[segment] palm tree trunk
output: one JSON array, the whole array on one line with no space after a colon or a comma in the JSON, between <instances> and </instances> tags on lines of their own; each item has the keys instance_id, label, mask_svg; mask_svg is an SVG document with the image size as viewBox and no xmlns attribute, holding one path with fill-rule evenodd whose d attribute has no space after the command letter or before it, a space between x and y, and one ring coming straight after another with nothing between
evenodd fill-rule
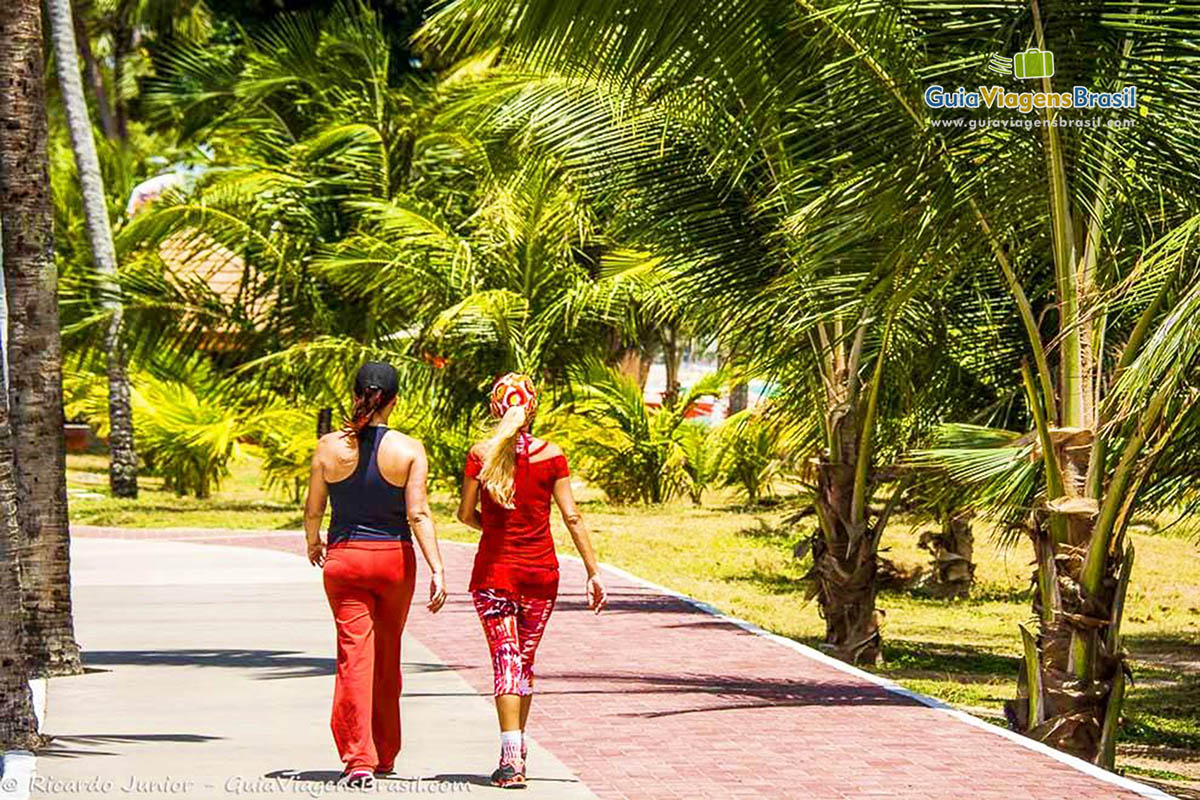
<instances>
[{"instance_id":1,"label":"palm tree trunk","mask_svg":"<svg viewBox=\"0 0 1200 800\"><path fill-rule=\"evenodd\" d=\"M94 55L86 22L91 6L90 0L84 0L76 6L73 16L73 24L80 55L83 59L85 73L93 91L101 129L107 139L113 140L118 138L118 132L102 70Z\"/></svg>"},{"instance_id":2,"label":"palm tree trunk","mask_svg":"<svg viewBox=\"0 0 1200 800\"><path fill-rule=\"evenodd\" d=\"M731 386L726 408L726 415L731 416L746 409L748 405L748 386L744 381L740 381ZM723 346L718 346L718 369L724 369L732 359L730 351Z\"/></svg>"},{"instance_id":3,"label":"palm tree trunk","mask_svg":"<svg viewBox=\"0 0 1200 800\"><path fill-rule=\"evenodd\" d=\"M832 339L824 326L818 326L818 361L825 392L824 416L827 448L817 464L817 489L814 505L820 527L813 537L813 566L807 578L812 582L826 625L826 646L836 657L851 663L877 664L882 658L882 613L876 610L879 534L884 530L894 502L873 518L869 504L872 488L872 448L879 397L892 322L889 317L869 385L864 387L858 377L867 325L860 319L848 341L842 321L836 321Z\"/></svg>"},{"instance_id":4,"label":"palm tree trunk","mask_svg":"<svg viewBox=\"0 0 1200 800\"><path fill-rule=\"evenodd\" d=\"M747 408L748 404L748 385L744 382L738 382L731 387L727 413L731 415L739 413Z\"/></svg>"},{"instance_id":5,"label":"palm tree trunk","mask_svg":"<svg viewBox=\"0 0 1200 800\"><path fill-rule=\"evenodd\" d=\"M680 393L679 372L682 354L674 327L665 327L663 331L663 353L665 369L665 386L662 397L662 403L664 407L673 406Z\"/></svg>"},{"instance_id":6,"label":"palm tree trunk","mask_svg":"<svg viewBox=\"0 0 1200 800\"><path fill-rule=\"evenodd\" d=\"M1005 702L1005 711L1011 726L1060 750L1110 768L1112 752L1105 747L1106 728L1114 726L1124 697L1114 688L1124 679L1125 660L1119 631L1125 591L1133 555L1131 546L1107 563L1100 591L1090 594L1082 590L1083 546L1055 542L1041 519L1034 527L1039 585L1049 588L1035 593L1034 610L1041 622L1032 649L1027 652L1016 699ZM1087 642L1082 662L1071 643L1078 636Z\"/></svg>"},{"instance_id":7,"label":"palm tree trunk","mask_svg":"<svg viewBox=\"0 0 1200 800\"><path fill-rule=\"evenodd\" d=\"M22 635L22 605L19 565L20 534L17 519L11 431L6 399L7 384L5 379L0 379L0 754L7 750L32 750L41 745L34 711ZM0 330L0 343L3 343L3 330Z\"/></svg>"},{"instance_id":8,"label":"palm tree trunk","mask_svg":"<svg viewBox=\"0 0 1200 800\"><path fill-rule=\"evenodd\" d=\"M935 597L952 598L965 598L969 595L976 566L972 562L973 552L972 511L951 510L942 515L941 531L926 531L920 536L919 545L933 556L927 588Z\"/></svg>"},{"instance_id":9,"label":"palm tree trunk","mask_svg":"<svg viewBox=\"0 0 1200 800\"><path fill-rule=\"evenodd\" d=\"M634 346L623 349L616 362L617 368L621 373L636 381L641 389L645 388L650 368L654 359L653 351L648 351L640 347Z\"/></svg>"},{"instance_id":10,"label":"palm tree trunk","mask_svg":"<svg viewBox=\"0 0 1200 800\"><path fill-rule=\"evenodd\" d=\"M876 578L877 566L875 532L866 526L852 524L850 514L855 481L853 465L823 460L817 467L818 489L814 504L820 525L812 540L813 565L808 578L813 581L820 610L826 625L825 647L835 656L850 663L877 664L882 656L879 613L876 609Z\"/></svg>"},{"instance_id":11,"label":"palm tree trunk","mask_svg":"<svg viewBox=\"0 0 1200 800\"><path fill-rule=\"evenodd\" d=\"M127 114L123 95L125 67L126 60L133 47L131 27L128 18L132 12L131 3L120 2L115 13L115 22L112 32L114 48L113 57L113 70L112 98L114 118L114 125L118 138L123 141L128 140Z\"/></svg>"},{"instance_id":12,"label":"palm tree trunk","mask_svg":"<svg viewBox=\"0 0 1200 800\"><path fill-rule=\"evenodd\" d=\"M1158 401L1127 426L1123 456L1114 467L1095 481L1087 479L1089 455L1096 443L1094 431L1100 426L1051 428L1037 396L1032 378L1026 367L1024 377L1045 466L1048 502L1032 516L1030 527L1036 555L1034 610L1041 624L1035 636L1024 629L1025 657L1016 699L1006 702L1005 713L1012 727L1067 753L1111 767L1118 719L1123 699L1125 660L1120 633L1124 596L1132 563L1132 548L1124 543L1125 500L1137 493L1129 484L1147 432L1156 425L1163 406Z\"/></svg>"},{"instance_id":13,"label":"palm tree trunk","mask_svg":"<svg viewBox=\"0 0 1200 800\"><path fill-rule=\"evenodd\" d=\"M81 186L85 216L95 267L100 277L101 305L110 315L104 342L108 376L110 428L110 488L115 497L137 498L137 465L129 384L121 341L122 302L117 278L117 261L100 166L81 80L70 0L46 0L60 81L61 92Z\"/></svg>"},{"instance_id":14,"label":"palm tree trunk","mask_svg":"<svg viewBox=\"0 0 1200 800\"><path fill-rule=\"evenodd\" d=\"M14 442L18 521L22 543L22 591L25 643L30 656L29 669L35 673L74 674L81 671L71 614L68 529L62 399L61 362L48 167L40 4L34 0L8 0L0 5L0 125L0 213L3 243L3 264L9 308L8 357L12 366L9 405Z\"/></svg>"}]
</instances>

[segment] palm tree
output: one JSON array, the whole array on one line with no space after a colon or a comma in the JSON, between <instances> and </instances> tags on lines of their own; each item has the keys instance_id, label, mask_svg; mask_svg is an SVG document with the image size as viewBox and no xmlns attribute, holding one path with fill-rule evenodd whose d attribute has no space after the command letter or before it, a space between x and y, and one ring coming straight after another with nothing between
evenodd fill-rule
<instances>
[{"instance_id":1,"label":"palm tree","mask_svg":"<svg viewBox=\"0 0 1200 800\"><path fill-rule=\"evenodd\" d=\"M992 302L1005 295L1019 327L991 325L1005 358L1019 348L1031 363L1022 380L1035 436L1004 439L1016 447L975 448L974 476L989 465L1005 492L989 486L988 496L1023 519L1038 551L1038 633L1027 635L1025 687L1011 710L1014 725L1062 749L1111 765L1123 684L1119 613L1131 558L1123 533L1134 509L1189 496L1194 487L1187 447L1199 420L1188 398L1199 346L1193 326L1197 287L1190 252L1199 143L1195 136L1200 82L1187 35L1198 8L1190 2L1051 4L1042 20L1039 4L982 3L960 8L907 3L731 1L706 4L644 3L635 7L586 3L458 0L432 19L426 39L453 54L501 46L502 58L575 90L559 108L558 128L575 136L570 144L621 167L638 155L625 138L583 137L582 95L602 88L627 129L637 122L660 137L673 124L710 149L707 167L728 199L749 187L752 221L777 233L765 240L775 261L731 253L718 270L692 269L694 277L771 323L755 328L777 358L810 334L815 340L826 444L817 468L829 641L847 655L871 657L873 598L873 549L883 518L868 511L876 427L898 369L883 381L885 355L922 325L914 301L965 268ZM942 115L962 125L944 125L922 100L930 83L998 82L984 72L990 54L1020 51L1031 44L1056 51L1058 72L1037 88L1083 85L1112 91L1136 84L1140 109L1109 117L1138 120L1132 127L1054 127L1066 117L1047 108L1040 130L977 128L963 111ZM670 196L687 212L664 217L677 227L656 231L667 242L702 205L685 203L662 169L660 180L640 186L643 195ZM1034 454L1042 469L1031 475L1017 453ZM746 299L746 287L771 287L771 296Z\"/></svg>"},{"instance_id":2,"label":"palm tree","mask_svg":"<svg viewBox=\"0 0 1200 800\"><path fill-rule=\"evenodd\" d=\"M7 399L7 379L0 374L0 758L6 750L32 750L40 744L26 665L26 651L23 640L23 606L18 563L21 546L21 535L17 521L16 488L14 477L12 442ZM0 22L0 30L7 29ZM0 331L0 345L4 334Z\"/></svg>"},{"instance_id":3,"label":"palm tree","mask_svg":"<svg viewBox=\"0 0 1200 800\"><path fill-rule=\"evenodd\" d=\"M48 0L48 15L60 81L61 92L80 183L85 217L96 271L100 280L101 303L109 318L104 338L104 350L107 363L109 406L110 489L115 497L136 498L138 490L137 477L138 464L134 436L129 382L121 340L122 308L119 285L116 281L117 261L98 156L80 75L73 19L70 0Z\"/></svg>"},{"instance_id":4,"label":"palm tree","mask_svg":"<svg viewBox=\"0 0 1200 800\"><path fill-rule=\"evenodd\" d=\"M74 33L83 62L84 72L91 87L96 106L100 128L107 139L115 140L119 137L109 93L104 74L92 48L91 35L89 24L94 14L94 3L90 0L80 0L75 5L73 12Z\"/></svg>"},{"instance_id":5,"label":"palm tree","mask_svg":"<svg viewBox=\"0 0 1200 800\"><path fill-rule=\"evenodd\" d=\"M2 215L3 263L9 310L8 354L12 384L8 392L14 440L18 519L23 541L22 588L31 671L70 675L81 671L78 646L74 639L70 597L69 550L62 401L61 364L49 187L40 4L26 0L5 4L0 12L0 83L7 88L0 95L0 205Z\"/></svg>"}]
</instances>

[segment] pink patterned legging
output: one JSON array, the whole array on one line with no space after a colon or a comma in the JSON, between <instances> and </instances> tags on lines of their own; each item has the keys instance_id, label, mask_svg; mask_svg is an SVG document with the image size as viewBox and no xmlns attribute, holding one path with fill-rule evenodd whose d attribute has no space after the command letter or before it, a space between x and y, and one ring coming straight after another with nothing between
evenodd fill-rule
<instances>
[{"instance_id":1,"label":"pink patterned legging","mask_svg":"<svg viewBox=\"0 0 1200 800\"><path fill-rule=\"evenodd\" d=\"M531 695L533 691L533 664L536 651L555 603L553 599L539 599L522 596L513 596L486 589L472 592L475 607L482 623L492 658L494 673L494 695Z\"/></svg>"}]
</instances>

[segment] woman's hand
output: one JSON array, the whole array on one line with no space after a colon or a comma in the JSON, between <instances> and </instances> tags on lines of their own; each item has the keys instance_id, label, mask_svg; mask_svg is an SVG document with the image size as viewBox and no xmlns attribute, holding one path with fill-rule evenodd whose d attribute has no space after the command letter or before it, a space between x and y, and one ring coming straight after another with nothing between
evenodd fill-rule
<instances>
[{"instance_id":1,"label":"woman's hand","mask_svg":"<svg viewBox=\"0 0 1200 800\"><path fill-rule=\"evenodd\" d=\"M307 555L308 559L313 566L321 567L325 560L325 544L318 536L314 538L309 536L306 540L307 544Z\"/></svg>"},{"instance_id":2,"label":"woman's hand","mask_svg":"<svg viewBox=\"0 0 1200 800\"><path fill-rule=\"evenodd\" d=\"M444 575L440 569L431 573L430 590L430 599L426 607L432 613L437 613L444 605L447 595L445 588Z\"/></svg>"},{"instance_id":3,"label":"woman's hand","mask_svg":"<svg viewBox=\"0 0 1200 800\"><path fill-rule=\"evenodd\" d=\"M594 574L587 579L586 586L586 593L589 607L597 614L607 605L607 594L606 589L598 574Z\"/></svg>"}]
</instances>

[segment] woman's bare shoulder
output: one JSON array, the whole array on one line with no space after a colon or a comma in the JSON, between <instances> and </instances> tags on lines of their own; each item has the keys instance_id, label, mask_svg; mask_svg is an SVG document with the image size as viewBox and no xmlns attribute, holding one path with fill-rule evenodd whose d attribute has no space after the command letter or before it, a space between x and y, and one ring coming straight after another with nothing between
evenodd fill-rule
<instances>
[{"instance_id":1,"label":"woman's bare shoulder","mask_svg":"<svg viewBox=\"0 0 1200 800\"><path fill-rule=\"evenodd\" d=\"M424 446L420 440L394 429L388 429L385 433L381 446L387 448L411 453L425 449Z\"/></svg>"},{"instance_id":2,"label":"woman's bare shoulder","mask_svg":"<svg viewBox=\"0 0 1200 800\"><path fill-rule=\"evenodd\" d=\"M532 458L533 461L538 461L549 460L560 456L564 456L563 450L555 443L543 439L540 448L537 442L534 443L533 448L537 451Z\"/></svg>"},{"instance_id":3,"label":"woman's bare shoulder","mask_svg":"<svg viewBox=\"0 0 1200 800\"><path fill-rule=\"evenodd\" d=\"M357 453L357 449L350 438L341 431L335 431L323 435L318 439L317 452L319 456L325 456L344 455L351 452Z\"/></svg>"}]
</instances>

